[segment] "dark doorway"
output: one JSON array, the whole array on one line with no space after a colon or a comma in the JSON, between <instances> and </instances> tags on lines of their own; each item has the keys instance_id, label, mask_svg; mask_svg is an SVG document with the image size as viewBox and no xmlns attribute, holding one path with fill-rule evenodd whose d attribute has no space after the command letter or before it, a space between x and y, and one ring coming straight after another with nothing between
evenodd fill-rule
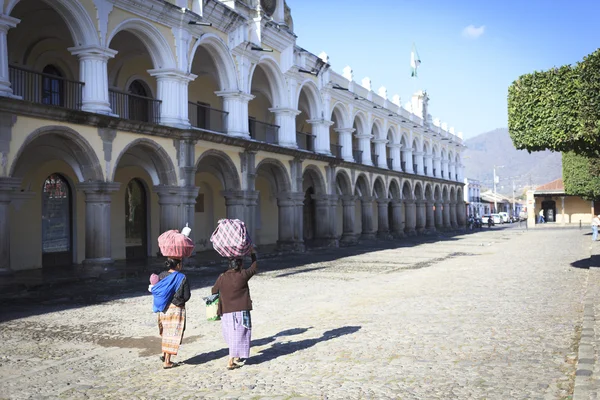
<instances>
[{"instance_id":1,"label":"dark doorway","mask_svg":"<svg viewBox=\"0 0 600 400\"><path fill-rule=\"evenodd\" d=\"M548 222L556 222L556 202L552 200L546 200L542 202L542 208L544 212L545 221Z\"/></svg>"},{"instance_id":2,"label":"dark doorway","mask_svg":"<svg viewBox=\"0 0 600 400\"><path fill-rule=\"evenodd\" d=\"M60 266L71 265L73 261L72 246L72 209L71 190L69 185L65 178L58 174L51 174L44 182L42 193L42 264L43 268L48 268Z\"/></svg>"},{"instance_id":3,"label":"dark doorway","mask_svg":"<svg viewBox=\"0 0 600 400\"><path fill-rule=\"evenodd\" d=\"M151 114L151 107L149 103L149 95L150 91L141 80L134 80L130 85L128 89L129 93L130 93L128 105L129 109L129 119L137 121L149 122L153 121Z\"/></svg>"},{"instance_id":4,"label":"dark doorway","mask_svg":"<svg viewBox=\"0 0 600 400\"><path fill-rule=\"evenodd\" d=\"M315 192L312 186L306 190L305 195L303 207L303 237L305 242L314 240L316 235L315 233L316 227L316 209L315 202L312 196L313 196Z\"/></svg>"},{"instance_id":5,"label":"dark doorway","mask_svg":"<svg viewBox=\"0 0 600 400\"><path fill-rule=\"evenodd\" d=\"M138 260L147 258L147 212L146 193L143 184L137 179L132 179L127 186L125 198L126 255L127 260Z\"/></svg>"},{"instance_id":6,"label":"dark doorway","mask_svg":"<svg viewBox=\"0 0 600 400\"><path fill-rule=\"evenodd\" d=\"M600 199L596 200L595 199L593 203L594 205L594 215L600 215Z\"/></svg>"},{"instance_id":7,"label":"dark doorway","mask_svg":"<svg viewBox=\"0 0 600 400\"><path fill-rule=\"evenodd\" d=\"M393 206L392 202L389 202L388 205L388 227L390 232L394 232L395 230L393 215Z\"/></svg>"},{"instance_id":8,"label":"dark doorway","mask_svg":"<svg viewBox=\"0 0 600 400\"><path fill-rule=\"evenodd\" d=\"M48 65L43 69L42 84L42 103L45 104L59 106L63 106L64 94L63 75L59 69L53 65Z\"/></svg>"}]
</instances>

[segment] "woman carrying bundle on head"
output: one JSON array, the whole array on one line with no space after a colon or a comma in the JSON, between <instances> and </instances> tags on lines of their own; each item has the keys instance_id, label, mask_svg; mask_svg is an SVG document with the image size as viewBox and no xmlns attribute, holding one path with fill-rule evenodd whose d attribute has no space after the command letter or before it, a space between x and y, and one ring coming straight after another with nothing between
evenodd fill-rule
<instances>
[{"instance_id":1,"label":"woman carrying bundle on head","mask_svg":"<svg viewBox=\"0 0 600 400\"><path fill-rule=\"evenodd\" d=\"M176 230L167 231L159 237L159 246L163 255L168 257L165 263L167 270L162 272L158 275L159 281L151 289L153 296L153 311L158 313L158 323L159 333L162 339L162 354L160 358L164 369L169 369L179 365L171 361L171 356L177 355L184 334L186 323L186 314L185 305L191 296L189 284L185 275L181 272L183 265L183 259L190 256L194 246L193 241L188 237L190 228L184 228L184 233L180 233Z\"/></svg>"},{"instance_id":2,"label":"woman carrying bundle on head","mask_svg":"<svg viewBox=\"0 0 600 400\"><path fill-rule=\"evenodd\" d=\"M227 366L230 370L243 365L243 360L249 357L251 337L251 318L252 302L248 282L257 272L257 261L253 246L251 252L252 263L249 269L243 269L243 258L230 258L228 264L228 270L220 275L212 288L212 294L219 293L218 315L221 316L222 332L229 349L229 357Z\"/></svg>"}]
</instances>

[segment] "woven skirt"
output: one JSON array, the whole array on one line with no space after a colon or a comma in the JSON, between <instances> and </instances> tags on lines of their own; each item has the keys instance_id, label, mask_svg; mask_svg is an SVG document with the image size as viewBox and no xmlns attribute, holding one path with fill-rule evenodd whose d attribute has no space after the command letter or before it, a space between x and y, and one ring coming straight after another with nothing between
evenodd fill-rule
<instances>
[{"instance_id":1,"label":"woven skirt","mask_svg":"<svg viewBox=\"0 0 600 400\"><path fill-rule=\"evenodd\" d=\"M237 312L226 313L221 316L222 332L229 349L229 357L249 358L249 356L251 337L251 328L244 327L243 312L239 311Z\"/></svg>"},{"instance_id":2,"label":"woven skirt","mask_svg":"<svg viewBox=\"0 0 600 400\"><path fill-rule=\"evenodd\" d=\"M162 338L162 352L168 354L177 355L180 344L181 344L185 328L186 311L184 307L179 307L171 304L167 311L158 314L158 321L159 333Z\"/></svg>"}]
</instances>

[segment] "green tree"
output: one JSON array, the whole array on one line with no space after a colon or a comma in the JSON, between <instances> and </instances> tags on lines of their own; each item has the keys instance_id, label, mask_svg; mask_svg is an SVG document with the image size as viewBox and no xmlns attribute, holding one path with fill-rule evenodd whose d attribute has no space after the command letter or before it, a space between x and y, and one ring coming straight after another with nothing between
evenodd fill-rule
<instances>
[{"instance_id":1,"label":"green tree","mask_svg":"<svg viewBox=\"0 0 600 400\"><path fill-rule=\"evenodd\" d=\"M509 133L516 148L531 151L549 150L563 152L563 177L566 194L579 195L588 199L600 198L600 48L573 66L568 65L546 71L535 72L521 76L508 88L508 101Z\"/></svg>"}]
</instances>

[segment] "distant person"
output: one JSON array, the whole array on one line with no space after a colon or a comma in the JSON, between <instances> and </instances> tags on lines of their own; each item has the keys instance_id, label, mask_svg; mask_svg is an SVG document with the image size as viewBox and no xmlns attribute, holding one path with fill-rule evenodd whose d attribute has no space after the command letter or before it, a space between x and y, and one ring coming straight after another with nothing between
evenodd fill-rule
<instances>
[{"instance_id":1,"label":"distant person","mask_svg":"<svg viewBox=\"0 0 600 400\"><path fill-rule=\"evenodd\" d=\"M600 225L600 215L596 216L595 215L591 222L592 232L592 241L597 241L598 234L598 230Z\"/></svg>"},{"instance_id":2,"label":"distant person","mask_svg":"<svg viewBox=\"0 0 600 400\"><path fill-rule=\"evenodd\" d=\"M538 219L538 223L545 223L544 211L545 210L541 209L538 215L539 215Z\"/></svg>"}]
</instances>

